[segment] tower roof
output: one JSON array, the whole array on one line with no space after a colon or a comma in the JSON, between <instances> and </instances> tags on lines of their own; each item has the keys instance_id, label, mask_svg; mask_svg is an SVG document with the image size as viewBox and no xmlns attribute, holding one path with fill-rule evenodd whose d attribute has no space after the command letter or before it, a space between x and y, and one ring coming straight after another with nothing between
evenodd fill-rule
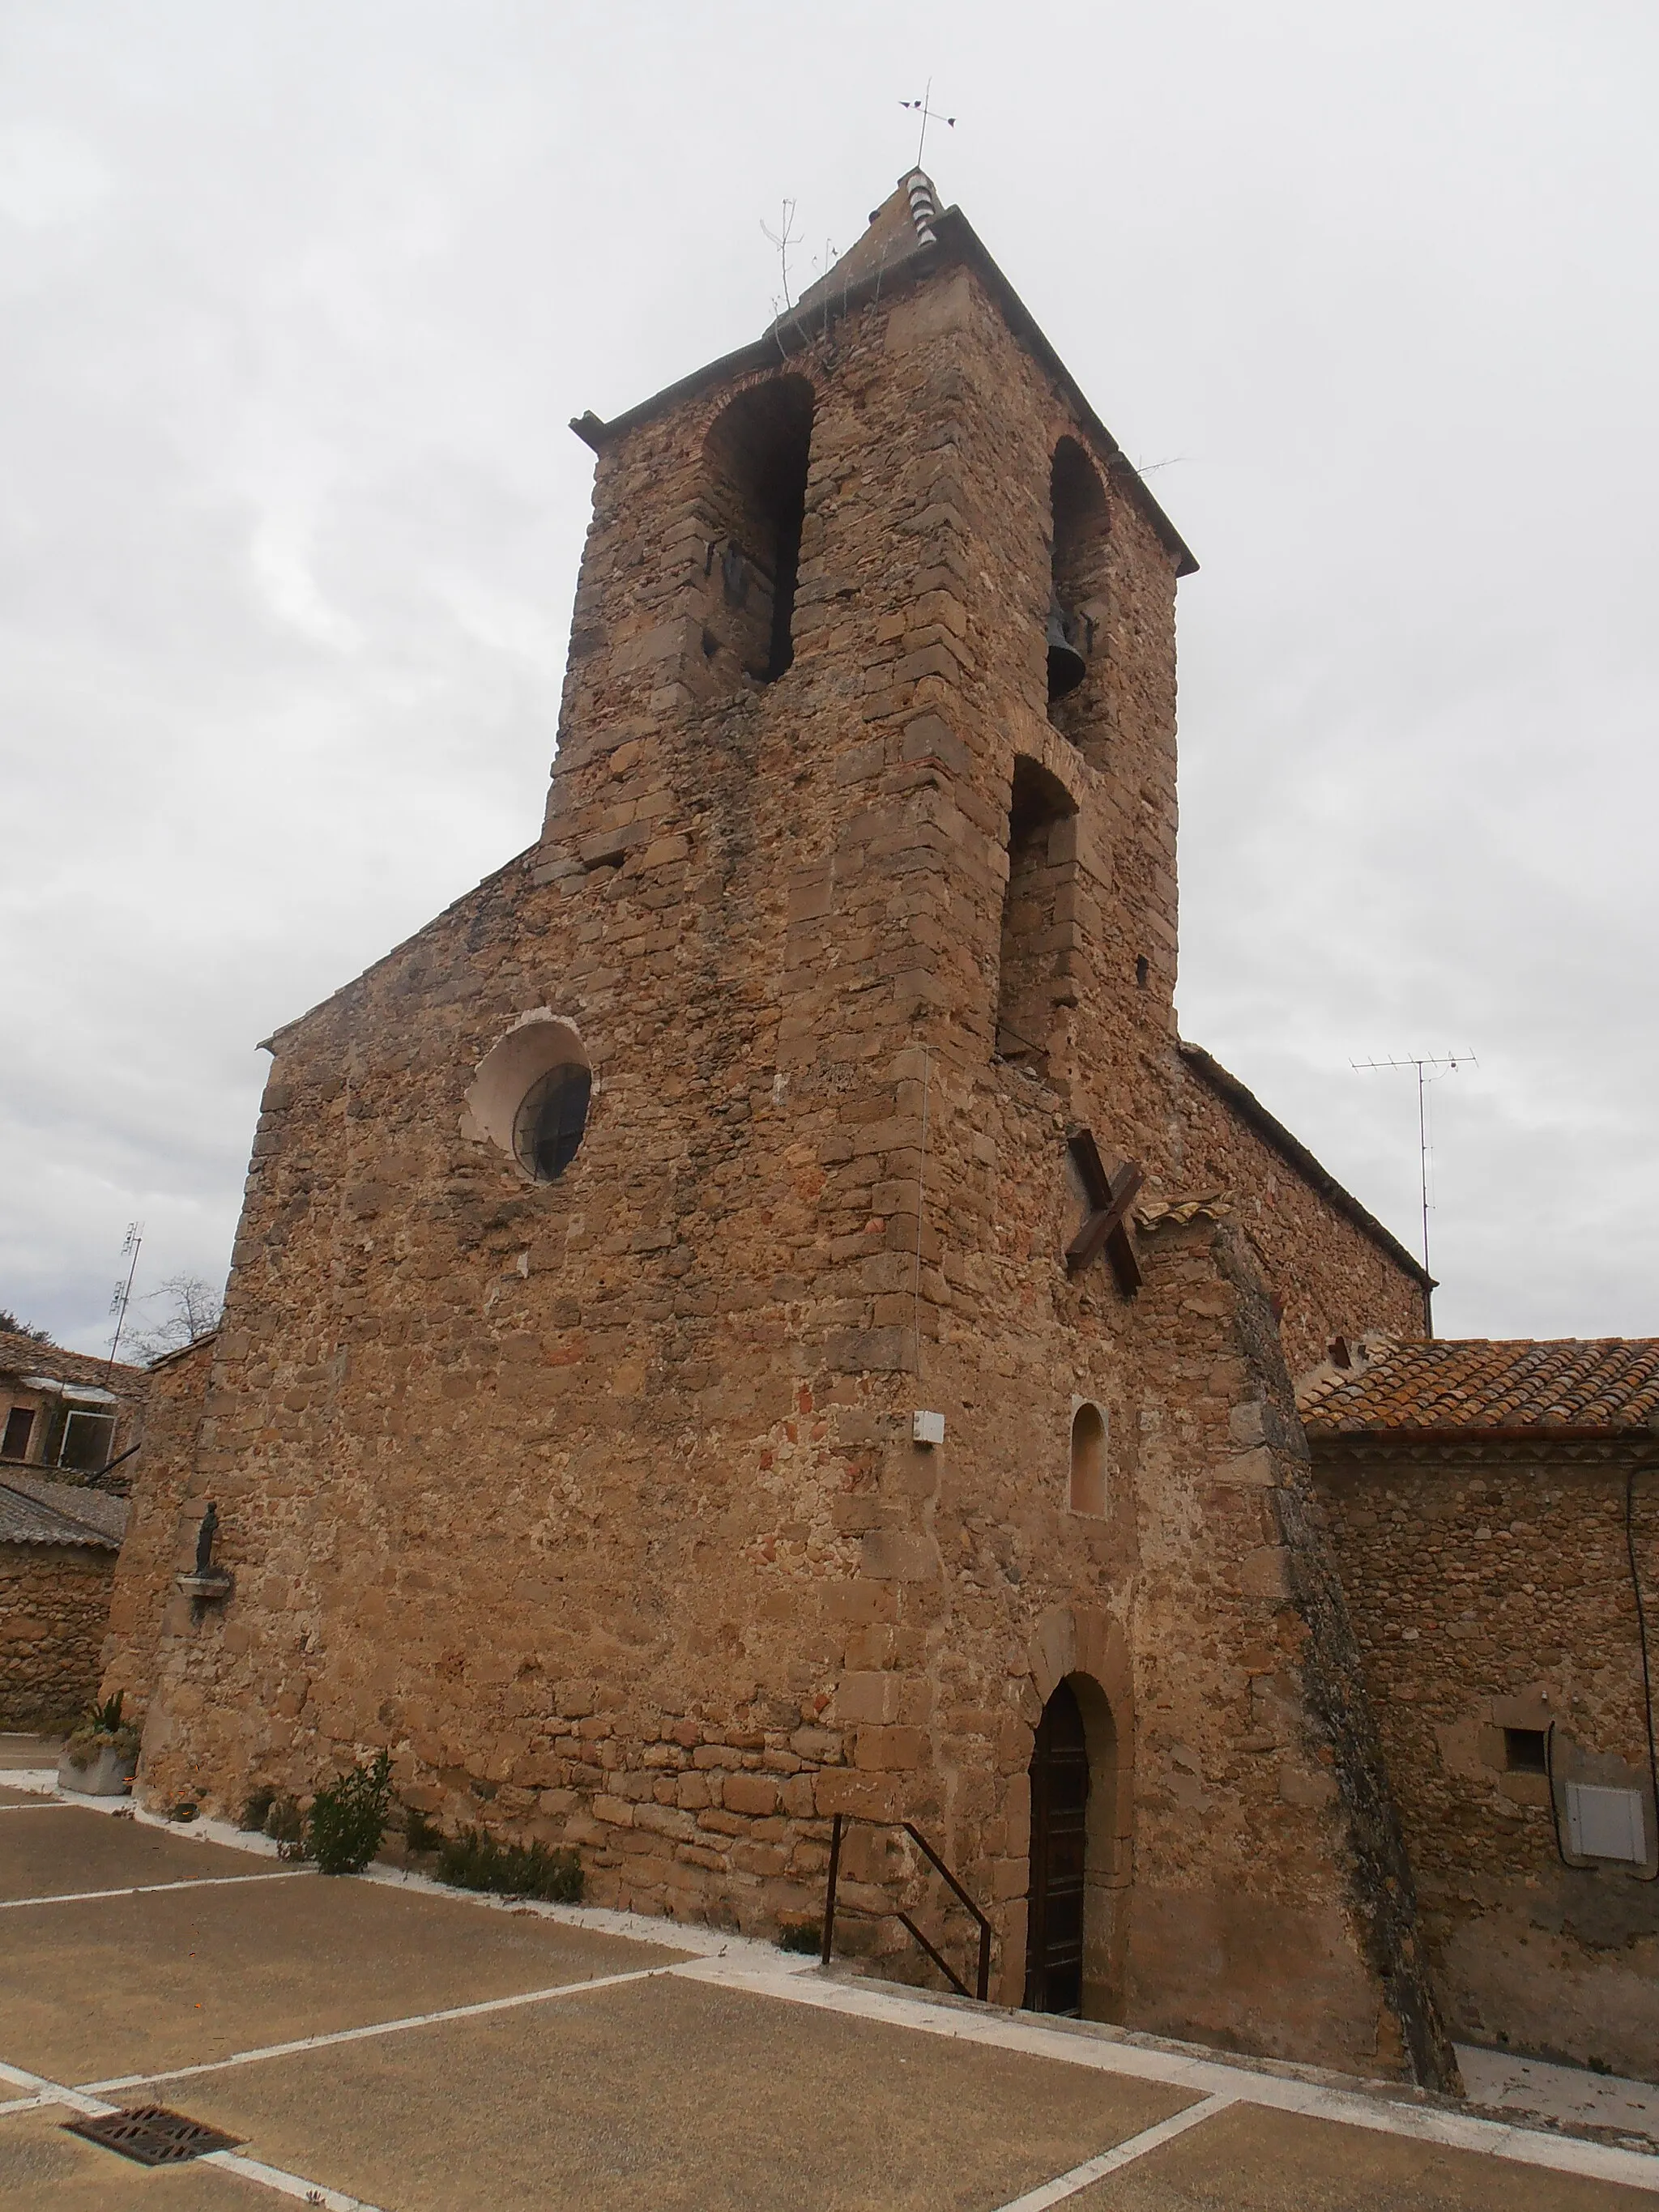
<instances>
[{"instance_id":1,"label":"tower roof","mask_svg":"<svg viewBox=\"0 0 1659 2212\"><path fill-rule=\"evenodd\" d=\"M1060 387L1112 476L1140 505L1175 560L1178 576L1195 572L1197 561L958 207L938 212L933 182L918 168L901 177L893 192L871 216L867 229L850 249L756 341L701 368L605 422L589 410L569 426L596 452L632 428L709 386L777 362L805 349L834 322L878 296L961 265L973 270L997 306L1009 330Z\"/></svg>"}]
</instances>

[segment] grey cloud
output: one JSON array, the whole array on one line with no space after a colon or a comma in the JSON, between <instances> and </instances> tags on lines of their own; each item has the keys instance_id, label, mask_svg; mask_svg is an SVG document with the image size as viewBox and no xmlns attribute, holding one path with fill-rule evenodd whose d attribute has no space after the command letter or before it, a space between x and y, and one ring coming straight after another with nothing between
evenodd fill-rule
<instances>
[{"instance_id":1,"label":"grey cloud","mask_svg":"<svg viewBox=\"0 0 1659 2212\"><path fill-rule=\"evenodd\" d=\"M264 1063L255 1040L337 986L528 841L538 821L591 463L562 426L588 404L608 415L757 331L781 282L759 223L798 200L797 287L830 246L845 246L914 149L896 102L933 71L961 121L928 155L1068 360L1205 564L1182 590L1182 1019L1409 1242L1416 1235L1415 1110L1408 1078L1356 1076L1350 1058L1473 1044L1481 1066L1436 1090L1439 1317L1447 1330L1654 1333L1654 868L1656 307L1648 277L1659 176L1647 107L1659 31L1645 9L1314 6L962 8L911 25L881 9L405 4L255 12L170 0L138 13L93 0L0 22L0 738L5 749L7 1045L0 1071L0 1298L95 1346L125 1220L147 1219L146 1273L222 1273Z\"/></svg>"}]
</instances>

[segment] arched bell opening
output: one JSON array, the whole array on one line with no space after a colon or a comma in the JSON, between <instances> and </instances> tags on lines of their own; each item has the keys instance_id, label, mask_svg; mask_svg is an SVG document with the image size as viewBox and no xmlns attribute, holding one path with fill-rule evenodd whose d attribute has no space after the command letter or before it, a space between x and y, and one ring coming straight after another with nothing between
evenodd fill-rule
<instances>
[{"instance_id":1,"label":"arched bell opening","mask_svg":"<svg viewBox=\"0 0 1659 2212\"><path fill-rule=\"evenodd\" d=\"M704 442L702 506L709 536L703 559L706 576L703 653L718 673L723 657L755 684L771 684L787 672L793 659L793 627L814 410L812 386L799 375L781 375L744 392L720 412Z\"/></svg>"},{"instance_id":2,"label":"arched bell opening","mask_svg":"<svg viewBox=\"0 0 1659 2212\"><path fill-rule=\"evenodd\" d=\"M1109 544L1109 511L1100 477L1081 445L1067 436L1056 444L1051 467L1052 554L1050 603L1047 624L1048 713L1051 722L1076 744L1091 735L1099 710L1098 673L1104 637Z\"/></svg>"},{"instance_id":3,"label":"arched bell opening","mask_svg":"<svg viewBox=\"0 0 1659 2212\"><path fill-rule=\"evenodd\" d=\"M1064 897L1075 885L1077 866L1077 807L1056 775L1036 761L1021 756L1012 765L1007 834L1008 875L1000 926L994 1048L998 1058L1047 1073L1058 1002L1070 998L1073 987L1062 973L1054 939L1062 915Z\"/></svg>"},{"instance_id":4,"label":"arched bell opening","mask_svg":"<svg viewBox=\"0 0 1659 2212\"><path fill-rule=\"evenodd\" d=\"M1129 1840L1120 1833L1118 1737L1112 1709L1101 1686L1087 1674L1073 1674L1057 1684L1036 1729L1030 1766L1030 1830L1024 2008L1103 2021L1121 2020Z\"/></svg>"}]
</instances>

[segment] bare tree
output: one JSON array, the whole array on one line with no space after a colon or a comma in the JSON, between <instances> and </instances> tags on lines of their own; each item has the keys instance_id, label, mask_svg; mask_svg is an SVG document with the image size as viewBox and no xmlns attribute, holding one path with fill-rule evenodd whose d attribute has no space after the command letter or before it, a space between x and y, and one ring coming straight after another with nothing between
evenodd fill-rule
<instances>
[{"instance_id":1,"label":"bare tree","mask_svg":"<svg viewBox=\"0 0 1659 2212\"><path fill-rule=\"evenodd\" d=\"M0 1333L12 1334L41 1344L51 1344L52 1340L49 1331L25 1322L9 1308L0 1308Z\"/></svg>"},{"instance_id":2,"label":"bare tree","mask_svg":"<svg viewBox=\"0 0 1659 2212\"><path fill-rule=\"evenodd\" d=\"M218 1326L222 1306L222 1294L203 1278L181 1273L167 1279L140 1302L148 1308L161 1308L158 1316L129 1339L134 1355L147 1364L185 1347L209 1334Z\"/></svg>"}]
</instances>

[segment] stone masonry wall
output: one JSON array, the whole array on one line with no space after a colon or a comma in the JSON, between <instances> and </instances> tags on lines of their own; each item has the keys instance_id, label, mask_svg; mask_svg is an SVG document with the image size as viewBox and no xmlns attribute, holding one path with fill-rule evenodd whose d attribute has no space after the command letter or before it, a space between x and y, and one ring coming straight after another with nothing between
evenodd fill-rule
<instances>
[{"instance_id":1,"label":"stone masonry wall","mask_svg":"<svg viewBox=\"0 0 1659 2212\"><path fill-rule=\"evenodd\" d=\"M1060 1674L1087 1678L1097 1731L1089 2000L1093 2011L1344 2065L1401 2067L1413 2046L1358 1895L1351 1802L1321 1781L1326 1728L1302 1680L1303 1601L1285 1580L1259 1449L1234 1433L1268 1387L1207 1228L1150 1237L1146 1289L1125 1302L1103 1265L1068 1278L1061 1255L1080 1216L1065 1140L1076 1122L1178 1188L1181 1079L1175 1049L1174 553L1110 453L1096 451L1109 516L1097 731L1086 759L1046 715L1049 457L1062 434L1099 442L1006 325L972 268L885 289L777 364L731 373L603 439L543 841L316 1012L277 1035L184 1521L215 1496L238 1593L220 1617L166 1616L139 1780L153 1797L193 1782L230 1805L256 1780L300 1791L381 1744L409 1803L578 1846L597 1899L769 1930L820 1911L830 1816L917 1820L996 1916L998 1988L1017 2002L1023 1978L1031 1730ZM774 376L811 379L814 413L791 671L757 687L702 642L720 618L706 477L710 440L732 398ZM1075 807L1076 878L1054 921L1046 1062L1018 1067L994 1056L1012 781L1021 757L1062 785ZM465 1097L483 1054L538 1008L575 1024L595 1079L586 1139L557 1182L535 1185L475 1125ZM890 1911L906 1899L955 1951L963 1926L890 1832L854 1828L845 1894L890 1972L918 1972ZM1303 1299L1322 1327L1387 1320L1348 1311L1352 1226L1314 1211ZM1066 1442L1079 1398L1109 1419L1108 1512L1066 1510ZM1279 1683L1267 1748L1245 1747L1259 1674ZM909 1441L915 1407L944 1412L942 1448Z\"/></svg>"},{"instance_id":2,"label":"stone masonry wall","mask_svg":"<svg viewBox=\"0 0 1659 2212\"><path fill-rule=\"evenodd\" d=\"M158 1643L169 1607L189 1608L173 1585L175 1573L193 1562L195 1530L206 1501L185 1516L184 1499L195 1472L195 1455L216 1340L210 1335L161 1360L149 1370L143 1451L132 1463L130 1518L114 1575L101 1657L102 1697L123 1693L125 1711L137 1722L147 1705L156 1668Z\"/></svg>"},{"instance_id":3,"label":"stone masonry wall","mask_svg":"<svg viewBox=\"0 0 1659 2212\"><path fill-rule=\"evenodd\" d=\"M0 1544L0 1729L50 1730L77 1718L98 1689L100 1653L109 1612L114 1554L87 1545Z\"/></svg>"},{"instance_id":4,"label":"stone masonry wall","mask_svg":"<svg viewBox=\"0 0 1659 2212\"><path fill-rule=\"evenodd\" d=\"M1318 1476L1416 1872L1426 1933L1449 2018L1462 2038L1650 2078L1659 2039L1659 1887L1633 1878L1642 1869L1563 1864L1544 1776L1506 1770L1504 1729L1549 1729L1555 1774L1634 1789L1650 1797L1637 1616L1623 1528L1626 1464L1613 1449L1542 1445L1448 1450L1320 1449ZM1659 1475L1638 1478L1636 1531L1650 1625L1659 1584Z\"/></svg>"},{"instance_id":5,"label":"stone masonry wall","mask_svg":"<svg viewBox=\"0 0 1659 2212\"><path fill-rule=\"evenodd\" d=\"M1182 1117L1179 1158L1182 1188L1237 1193L1241 1201L1237 1218L1249 1237L1280 1307L1279 1328L1291 1373L1300 1374L1323 1358L1333 1334L1357 1335L1369 1326L1412 1341L1424 1336L1422 1289L1382 1245L1331 1206L1265 1139L1189 1069L1183 1068Z\"/></svg>"}]
</instances>

